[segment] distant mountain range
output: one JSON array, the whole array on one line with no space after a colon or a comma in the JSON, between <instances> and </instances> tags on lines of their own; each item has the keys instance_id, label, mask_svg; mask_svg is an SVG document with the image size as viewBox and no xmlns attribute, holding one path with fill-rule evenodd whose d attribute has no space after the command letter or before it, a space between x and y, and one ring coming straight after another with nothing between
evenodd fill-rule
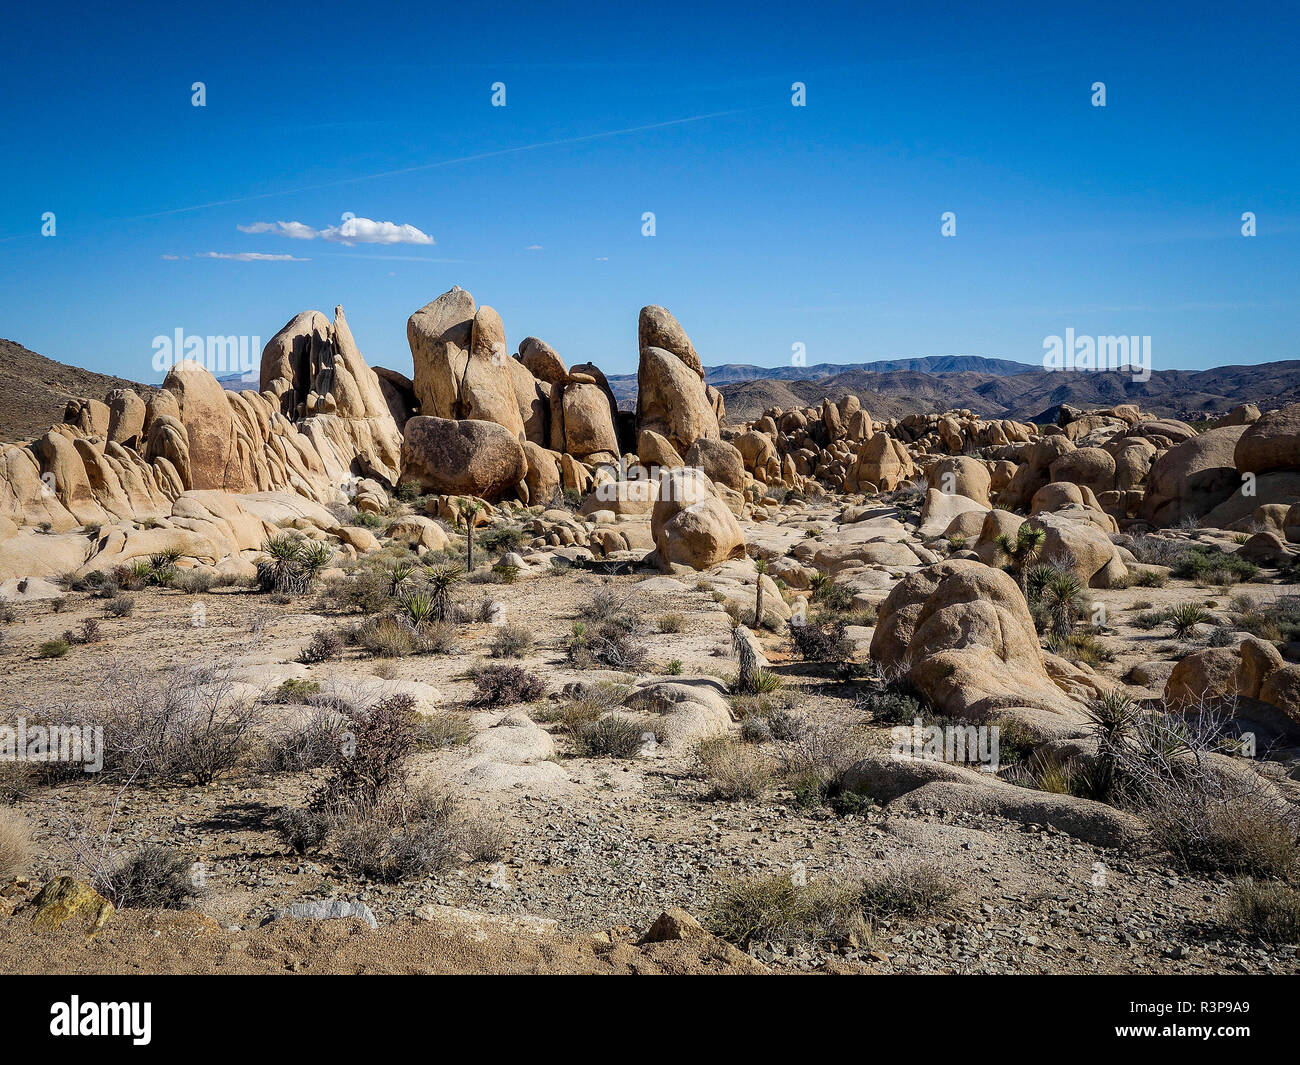
<instances>
[{"instance_id":1,"label":"distant mountain range","mask_svg":"<svg viewBox=\"0 0 1300 1065\"><path fill-rule=\"evenodd\" d=\"M724 393L729 422L753 421L771 407L794 408L854 393L877 420L917 413L967 408L987 418L1013 418L1024 421L1051 421L1061 403L1088 409L1133 402L1150 413L1196 419L1225 413L1240 403L1254 402L1264 409L1300 402L1300 360L1218 367L1203 371L1157 370L1143 383L1117 372L1048 371L1039 366L999 359L967 355L884 360L865 364L765 367L738 363L706 368L706 380ZM146 396L157 388L55 362L11 341L0 339L0 440L25 440L61 420L68 398L101 398L113 388L129 387ZM608 380L623 410L635 406L636 375L611 375ZM258 388L256 376L221 378L227 388Z\"/></svg>"},{"instance_id":2,"label":"distant mountain range","mask_svg":"<svg viewBox=\"0 0 1300 1065\"><path fill-rule=\"evenodd\" d=\"M788 408L819 403L824 396L836 399L848 393L856 394L875 419L885 419L914 413L967 408L986 418L1012 418L1023 421L1052 420L1061 403L1083 408L1101 408L1135 402L1144 411L1196 420L1224 413L1242 403L1253 402L1266 409L1300 401L1300 359L1250 365L1224 366L1202 371L1155 370L1147 381L1134 381L1131 375L1112 371L1054 371L1017 364L1015 373L993 369L947 372L926 372L910 369L877 370L875 364L843 369L833 376L799 380L773 376L720 385L730 422L751 421L773 406Z\"/></svg>"}]
</instances>

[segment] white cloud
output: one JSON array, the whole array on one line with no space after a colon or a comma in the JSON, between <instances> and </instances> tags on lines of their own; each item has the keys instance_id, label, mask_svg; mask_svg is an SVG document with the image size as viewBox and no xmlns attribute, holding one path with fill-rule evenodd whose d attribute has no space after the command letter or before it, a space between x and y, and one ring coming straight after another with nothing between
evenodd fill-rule
<instances>
[{"instance_id":1,"label":"white cloud","mask_svg":"<svg viewBox=\"0 0 1300 1065\"><path fill-rule=\"evenodd\" d=\"M296 239L312 240L318 235L318 231L303 223L296 221L288 222L278 221L276 222L261 222L237 226L239 231L250 234L274 233Z\"/></svg>"},{"instance_id":2,"label":"white cloud","mask_svg":"<svg viewBox=\"0 0 1300 1065\"><path fill-rule=\"evenodd\" d=\"M374 220L362 217L345 216L338 225L317 229L297 221L260 222L236 226L239 231L248 234L271 234L302 240L320 239L345 245L360 244L393 245L397 244L434 245L434 239L413 225Z\"/></svg>"},{"instance_id":3,"label":"white cloud","mask_svg":"<svg viewBox=\"0 0 1300 1065\"><path fill-rule=\"evenodd\" d=\"M205 252L197 254L198 258L238 261L242 262L265 261L285 261L300 262L311 260L286 254L273 254L248 252L231 253Z\"/></svg>"},{"instance_id":4,"label":"white cloud","mask_svg":"<svg viewBox=\"0 0 1300 1065\"><path fill-rule=\"evenodd\" d=\"M533 244L526 246L525 250L532 251L538 251L542 250L542 246L539 244Z\"/></svg>"},{"instance_id":5,"label":"white cloud","mask_svg":"<svg viewBox=\"0 0 1300 1065\"><path fill-rule=\"evenodd\" d=\"M320 231L319 235L324 240L346 244L356 243L434 245L434 239L414 226L384 221L376 221L361 217L347 218L336 226L332 226Z\"/></svg>"}]
</instances>

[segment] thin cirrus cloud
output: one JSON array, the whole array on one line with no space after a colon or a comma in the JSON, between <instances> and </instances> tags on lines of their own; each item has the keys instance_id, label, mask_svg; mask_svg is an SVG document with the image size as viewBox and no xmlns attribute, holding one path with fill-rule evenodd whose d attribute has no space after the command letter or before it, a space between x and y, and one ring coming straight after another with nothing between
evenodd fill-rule
<instances>
[{"instance_id":1,"label":"thin cirrus cloud","mask_svg":"<svg viewBox=\"0 0 1300 1065\"><path fill-rule=\"evenodd\" d=\"M343 244L416 245L434 245L434 239L413 225L373 220L368 218L345 215L339 224L318 229L297 221L259 222L237 226L239 231L248 234L272 234L299 240L321 239L328 242Z\"/></svg>"},{"instance_id":2,"label":"thin cirrus cloud","mask_svg":"<svg viewBox=\"0 0 1300 1065\"><path fill-rule=\"evenodd\" d=\"M206 252L197 254L197 258L252 262L272 261L277 262L302 262L311 260L287 254L277 254L246 252L235 253Z\"/></svg>"}]
</instances>

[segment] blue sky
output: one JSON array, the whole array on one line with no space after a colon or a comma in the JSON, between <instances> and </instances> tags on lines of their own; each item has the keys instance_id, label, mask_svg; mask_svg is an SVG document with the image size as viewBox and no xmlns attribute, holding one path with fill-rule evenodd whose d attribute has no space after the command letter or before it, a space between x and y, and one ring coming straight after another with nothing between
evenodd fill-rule
<instances>
[{"instance_id":1,"label":"blue sky","mask_svg":"<svg viewBox=\"0 0 1300 1065\"><path fill-rule=\"evenodd\" d=\"M677 314L707 363L789 364L792 344L805 344L808 364L966 352L1037 362L1048 334L1150 334L1155 370L1300 358L1299 18L1285 6L1240 5L1210 14L1182 5L804 5L372 4L136 6L91 15L57 2L9 12L0 82L0 334L58 360L152 382L152 338L173 332L270 337L300 309L342 306L367 360L409 372L405 318L455 283L502 313L511 350L529 333L549 341L570 363L592 360L610 373L635 370L637 310L658 302ZM435 243L362 243L239 229L295 221L321 233L348 213L417 230ZM807 107L791 107L792 82L807 84ZM942 212L956 212L957 236L940 236ZM1242 212L1256 212L1258 236L1241 236ZM1106 82L1107 107L1091 106L1093 82ZM206 83L207 107L191 106L193 82ZM506 83L506 107L491 107L492 83ZM56 236L40 236L45 211L56 213ZM656 214L656 236L641 236L644 211Z\"/></svg>"}]
</instances>

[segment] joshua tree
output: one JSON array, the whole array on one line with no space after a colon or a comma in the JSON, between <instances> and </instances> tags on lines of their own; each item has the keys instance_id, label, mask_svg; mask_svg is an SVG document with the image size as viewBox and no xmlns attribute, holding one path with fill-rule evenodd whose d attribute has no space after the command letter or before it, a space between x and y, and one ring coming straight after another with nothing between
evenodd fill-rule
<instances>
[{"instance_id":1,"label":"joshua tree","mask_svg":"<svg viewBox=\"0 0 1300 1065\"><path fill-rule=\"evenodd\" d=\"M1026 522L1020 525L1014 538L1004 534L999 535L995 542L998 552L1007 558L1018 579L1022 592L1026 594L1026 575L1031 564L1041 550L1046 535L1045 530L1033 527Z\"/></svg>"},{"instance_id":2,"label":"joshua tree","mask_svg":"<svg viewBox=\"0 0 1300 1065\"><path fill-rule=\"evenodd\" d=\"M757 658L751 641L749 631L744 625L736 624L732 632L732 651L738 661L739 666L736 687L741 693L752 693L757 690L756 677L758 671Z\"/></svg>"},{"instance_id":3,"label":"joshua tree","mask_svg":"<svg viewBox=\"0 0 1300 1065\"><path fill-rule=\"evenodd\" d=\"M755 560L755 567L757 572L756 581L756 603L753 627L758 628L762 626L763 612L763 577L768 567L766 559L760 559Z\"/></svg>"}]
</instances>

